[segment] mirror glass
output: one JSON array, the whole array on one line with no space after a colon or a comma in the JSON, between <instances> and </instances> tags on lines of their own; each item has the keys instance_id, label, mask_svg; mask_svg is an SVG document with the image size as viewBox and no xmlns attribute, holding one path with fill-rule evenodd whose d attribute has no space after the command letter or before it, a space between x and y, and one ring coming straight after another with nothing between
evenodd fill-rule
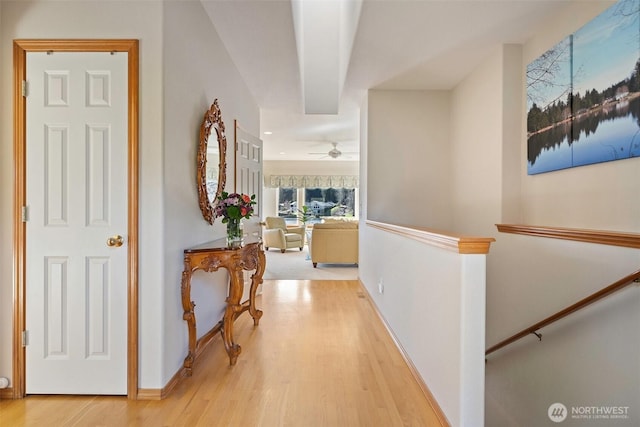
<instances>
[{"instance_id":1,"label":"mirror glass","mask_svg":"<svg viewBox=\"0 0 640 427\"><path fill-rule=\"evenodd\" d=\"M204 116L200 131L200 137L197 158L197 178L199 202L204 219L212 225L215 219L214 208L216 199L224 189L226 181L226 144L225 128L218 103L216 99Z\"/></svg>"},{"instance_id":2,"label":"mirror glass","mask_svg":"<svg viewBox=\"0 0 640 427\"><path fill-rule=\"evenodd\" d=\"M210 204L215 204L215 200L217 196L218 188L219 174L220 170L219 166L220 158L220 151L217 144L218 142L217 135L213 134L208 138L212 143L208 144L207 150L206 171L206 184L208 199Z\"/></svg>"}]
</instances>

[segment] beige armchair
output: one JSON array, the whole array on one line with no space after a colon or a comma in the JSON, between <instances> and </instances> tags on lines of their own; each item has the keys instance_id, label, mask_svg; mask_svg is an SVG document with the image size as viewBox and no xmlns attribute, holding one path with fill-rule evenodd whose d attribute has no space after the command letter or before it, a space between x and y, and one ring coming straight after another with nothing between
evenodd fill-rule
<instances>
[{"instance_id":1,"label":"beige armchair","mask_svg":"<svg viewBox=\"0 0 640 427\"><path fill-rule=\"evenodd\" d=\"M283 253L290 248L298 248L301 252L303 249L305 232L304 227L287 227L284 218L278 217L265 217L265 224L266 227L263 233L264 245L267 251L270 247L277 248Z\"/></svg>"}]
</instances>

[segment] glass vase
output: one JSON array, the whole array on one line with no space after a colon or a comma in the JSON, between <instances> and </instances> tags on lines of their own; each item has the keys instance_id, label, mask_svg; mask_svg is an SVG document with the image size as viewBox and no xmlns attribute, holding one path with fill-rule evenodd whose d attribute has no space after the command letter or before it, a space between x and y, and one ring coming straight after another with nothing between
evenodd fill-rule
<instances>
[{"instance_id":1,"label":"glass vase","mask_svg":"<svg viewBox=\"0 0 640 427\"><path fill-rule=\"evenodd\" d=\"M227 224L227 243L229 248L238 248L242 246L243 236L243 231L242 226L241 219L235 219L229 218Z\"/></svg>"}]
</instances>

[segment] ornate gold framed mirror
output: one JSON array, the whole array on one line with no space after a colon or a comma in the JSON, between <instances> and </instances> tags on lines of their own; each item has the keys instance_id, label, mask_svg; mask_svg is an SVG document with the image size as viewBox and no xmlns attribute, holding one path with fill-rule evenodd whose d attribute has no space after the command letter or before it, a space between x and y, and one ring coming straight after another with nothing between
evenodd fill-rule
<instances>
[{"instance_id":1,"label":"ornate gold framed mirror","mask_svg":"<svg viewBox=\"0 0 640 427\"><path fill-rule=\"evenodd\" d=\"M200 208L204 218L208 223L213 224L215 218L214 209L216 199L224 189L226 181L226 151L227 145L225 133L225 129L217 99L216 99L204 116L200 131L197 159L197 185Z\"/></svg>"}]
</instances>

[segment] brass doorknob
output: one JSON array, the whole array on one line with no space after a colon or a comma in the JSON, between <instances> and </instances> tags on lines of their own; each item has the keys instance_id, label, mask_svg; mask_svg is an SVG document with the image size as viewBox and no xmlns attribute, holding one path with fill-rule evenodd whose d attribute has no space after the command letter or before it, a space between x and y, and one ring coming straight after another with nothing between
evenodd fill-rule
<instances>
[{"instance_id":1,"label":"brass doorknob","mask_svg":"<svg viewBox=\"0 0 640 427\"><path fill-rule=\"evenodd\" d=\"M123 245L124 241L123 237L121 235L118 235L110 237L107 240L107 246L112 247L119 247Z\"/></svg>"}]
</instances>

